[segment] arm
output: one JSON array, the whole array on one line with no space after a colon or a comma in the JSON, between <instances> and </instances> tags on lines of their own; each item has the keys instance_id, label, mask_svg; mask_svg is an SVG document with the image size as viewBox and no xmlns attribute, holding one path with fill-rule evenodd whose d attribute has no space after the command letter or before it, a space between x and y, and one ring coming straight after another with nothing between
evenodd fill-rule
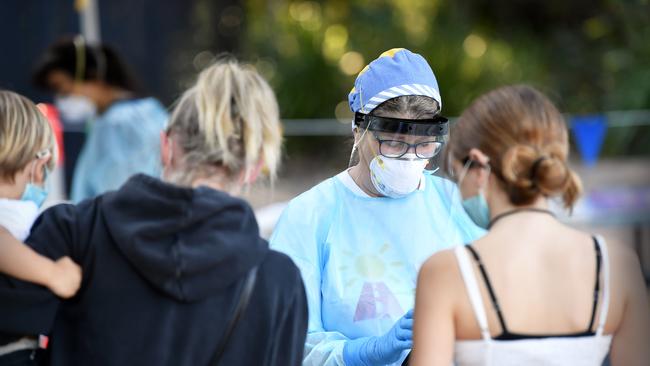
<instances>
[{"instance_id":1,"label":"arm","mask_svg":"<svg viewBox=\"0 0 650 366\"><path fill-rule=\"evenodd\" d=\"M27 246L15 238L7 231L0 226L0 271L15 278L48 287L53 292L57 295L64 298L72 297L77 291L80 285L81 279L81 269L67 257L60 258L56 262L37 253Z\"/></svg>"},{"instance_id":2,"label":"arm","mask_svg":"<svg viewBox=\"0 0 650 366\"><path fill-rule=\"evenodd\" d=\"M410 365L416 366L447 365L452 364L455 338L453 290L452 286L456 283L453 276L458 274L454 263L453 252L445 251L435 255L425 262L419 273L417 287L414 321L414 346L410 360Z\"/></svg>"},{"instance_id":3,"label":"arm","mask_svg":"<svg viewBox=\"0 0 650 366\"><path fill-rule=\"evenodd\" d=\"M45 288L21 281L0 276L0 327L0 331L16 334L44 334L48 333L54 322L60 301ZM80 240L76 229L77 225L76 207L71 205L58 205L47 210L39 217L32 228L31 234L25 243L36 252L50 258L59 258L68 256L78 261L83 257L83 250L75 246L80 242L85 242L89 240Z\"/></svg>"},{"instance_id":4,"label":"arm","mask_svg":"<svg viewBox=\"0 0 650 366\"><path fill-rule=\"evenodd\" d=\"M300 270L305 289L309 313L308 318L308 332L304 347L303 365L343 365L343 347L348 338L339 332L325 330L321 318L321 271L322 267L320 254L321 250L320 246L324 243L328 228L321 224L328 219L322 216L322 212L315 212L327 204L318 205L305 202L306 197L301 196L290 203L285 210L277 224L270 241L272 248L289 255Z\"/></svg>"},{"instance_id":5,"label":"arm","mask_svg":"<svg viewBox=\"0 0 650 366\"><path fill-rule=\"evenodd\" d=\"M288 254L299 267L305 284L309 309L309 325L305 348L303 365L344 365L351 366L392 364L400 360L404 354L412 345L412 310L397 321L389 331L382 335L357 338L351 339L336 330L336 325L326 328L322 321L322 272L326 267L329 255L329 247L327 243L329 228L336 205L330 200L332 191L325 184L298 197L287 206L271 239L271 247Z\"/></svg>"},{"instance_id":6,"label":"arm","mask_svg":"<svg viewBox=\"0 0 650 366\"><path fill-rule=\"evenodd\" d=\"M610 354L612 366L626 365L646 365L650 357L650 348L646 345L650 337L650 307L648 303L648 296L638 259L633 251L623 245L616 247L620 260L612 259L612 287L619 286L623 288L624 298L624 303L622 320L614 335ZM614 254L614 248L610 251ZM617 272L621 275L616 276ZM614 276L618 277L615 281ZM613 291L617 292L613 287Z\"/></svg>"},{"instance_id":7,"label":"arm","mask_svg":"<svg viewBox=\"0 0 650 366\"><path fill-rule=\"evenodd\" d=\"M152 131L150 126L141 124L137 121L127 118L134 118L130 115L124 115L102 120L95 123L79 163L76 168L71 197L74 202L79 202L85 199L94 197L107 191L116 190L134 174L141 173L157 175L159 167L159 159L157 154L159 131Z\"/></svg>"}]
</instances>

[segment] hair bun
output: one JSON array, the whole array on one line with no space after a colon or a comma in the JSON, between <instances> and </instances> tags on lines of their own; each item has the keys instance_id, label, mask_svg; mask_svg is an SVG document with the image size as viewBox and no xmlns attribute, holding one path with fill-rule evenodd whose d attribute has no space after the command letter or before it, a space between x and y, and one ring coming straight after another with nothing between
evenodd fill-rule
<instances>
[{"instance_id":1,"label":"hair bun","mask_svg":"<svg viewBox=\"0 0 650 366\"><path fill-rule=\"evenodd\" d=\"M534 163L539 156L537 150L530 146L522 145L515 145L508 149L504 155L502 160L501 173L502 177L506 184L521 190L531 190L534 184L531 176L530 171Z\"/></svg>"},{"instance_id":2,"label":"hair bun","mask_svg":"<svg viewBox=\"0 0 650 366\"><path fill-rule=\"evenodd\" d=\"M543 150L529 145L516 145L508 149L502 160L501 175L514 204L522 204L530 201L540 193L546 196L562 195L566 206L571 206L574 202L580 189L580 182L576 175L570 169L565 161L566 154L560 145L547 145Z\"/></svg>"},{"instance_id":3,"label":"hair bun","mask_svg":"<svg viewBox=\"0 0 650 366\"><path fill-rule=\"evenodd\" d=\"M533 205L538 198L561 194L567 207L571 208L580 192L580 181L567 165L569 142L567 126L561 113L546 96L534 88L526 85L513 85L499 88L489 92L476 99L460 116L454 126L445 152L450 162L461 162L475 147L489 158L491 167L500 189L506 193L510 202L516 206Z\"/></svg>"}]
</instances>

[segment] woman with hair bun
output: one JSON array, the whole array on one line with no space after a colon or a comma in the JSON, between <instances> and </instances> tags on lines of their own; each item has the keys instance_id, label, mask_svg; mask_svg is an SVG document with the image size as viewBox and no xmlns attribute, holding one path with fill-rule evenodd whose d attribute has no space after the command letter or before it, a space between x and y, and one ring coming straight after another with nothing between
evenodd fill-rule
<instances>
[{"instance_id":1,"label":"woman with hair bun","mask_svg":"<svg viewBox=\"0 0 650 366\"><path fill-rule=\"evenodd\" d=\"M630 249L622 245L608 246L602 238L579 231L558 221L549 209L549 200L559 198L570 211L581 192L580 180L567 164L569 147L567 129L561 114L543 94L529 86L507 86L492 91L476 99L461 116L452 132L446 153L450 173L457 179L466 211L477 224L489 230L487 235L465 246L437 253L424 264L419 274L414 319L414 343L411 365L488 365L601 365L609 352L612 365L647 365L650 353L646 343L650 336L650 322L646 292L638 260Z\"/></svg>"}]
</instances>

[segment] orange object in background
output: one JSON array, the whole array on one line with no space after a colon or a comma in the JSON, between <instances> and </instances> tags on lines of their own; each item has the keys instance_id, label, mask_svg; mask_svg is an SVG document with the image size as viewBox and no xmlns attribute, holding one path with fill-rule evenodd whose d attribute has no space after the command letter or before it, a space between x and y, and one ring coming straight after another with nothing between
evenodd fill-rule
<instances>
[{"instance_id":1,"label":"orange object in background","mask_svg":"<svg viewBox=\"0 0 650 366\"><path fill-rule=\"evenodd\" d=\"M58 150L58 154L59 158L57 164L59 166L63 166L64 161L63 136L63 128L61 122L59 118L59 114L55 106L51 104L43 103L38 103L37 106L41 112L45 115L51 126L54 132L57 143Z\"/></svg>"}]
</instances>

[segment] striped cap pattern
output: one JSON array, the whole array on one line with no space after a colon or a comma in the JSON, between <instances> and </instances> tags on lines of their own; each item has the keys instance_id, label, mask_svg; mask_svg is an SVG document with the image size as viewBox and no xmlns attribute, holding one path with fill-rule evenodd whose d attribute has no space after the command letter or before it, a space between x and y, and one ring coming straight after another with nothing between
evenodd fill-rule
<instances>
[{"instance_id":1,"label":"striped cap pattern","mask_svg":"<svg viewBox=\"0 0 650 366\"><path fill-rule=\"evenodd\" d=\"M435 99L441 106L441 98L438 90L426 85L420 84L406 84L404 85L396 86L383 91L373 97L363 106L362 110L371 111L386 100L402 96L411 95L426 96Z\"/></svg>"}]
</instances>

